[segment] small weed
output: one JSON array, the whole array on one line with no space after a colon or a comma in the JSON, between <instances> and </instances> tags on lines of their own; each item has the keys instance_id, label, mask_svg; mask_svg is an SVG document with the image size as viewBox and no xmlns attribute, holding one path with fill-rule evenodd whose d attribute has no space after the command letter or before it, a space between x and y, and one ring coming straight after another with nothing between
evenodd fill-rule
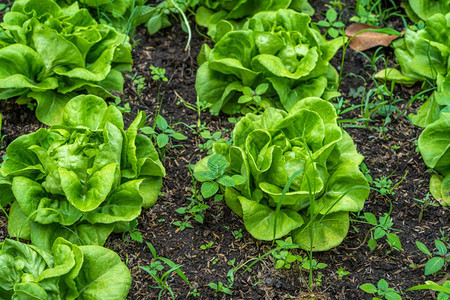
<instances>
[{"instance_id":1,"label":"small weed","mask_svg":"<svg viewBox=\"0 0 450 300\"><path fill-rule=\"evenodd\" d=\"M253 90L249 87L244 87L242 93L243 91L243 95L238 99L238 103L244 104L245 103L252 102L252 101L258 105L259 106L261 105L262 97L261 97L267 90L269 86L267 83L262 83L255 88L255 90Z\"/></svg>"},{"instance_id":2,"label":"small weed","mask_svg":"<svg viewBox=\"0 0 450 300\"><path fill-rule=\"evenodd\" d=\"M342 22L338 20L338 14L334 8L335 7L329 7L325 15L326 20L321 20L316 23L319 26L326 28L326 32L325 35L329 35L333 38L337 38L342 31L345 26L346 25Z\"/></svg>"},{"instance_id":3,"label":"small weed","mask_svg":"<svg viewBox=\"0 0 450 300\"><path fill-rule=\"evenodd\" d=\"M187 228L192 228L190 229L194 228L189 222L185 221L176 221L171 224L179 228L179 231L183 231Z\"/></svg>"},{"instance_id":4,"label":"small weed","mask_svg":"<svg viewBox=\"0 0 450 300\"><path fill-rule=\"evenodd\" d=\"M428 261L424 264L418 265L412 264L411 267L415 269L422 267L426 268L425 269L425 275L433 274L444 268L450 261L450 253L448 252L449 246L444 243L443 241L439 240L435 240L435 246L438 251L432 252L426 247L426 245L418 241L415 242L418 249L429 257Z\"/></svg>"},{"instance_id":5,"label":"small weed","mask_svg":"<svg viewBox=\"0 0 450 300\"><path fill-rule=\"evenodd\" d=\"M228 286L223 284L223 283L219 281L218 283L209 283L208 286L214 290L214 296L217 297L219 293L223 293L228 295L232 295L232 291L231 290Z\"/></svg>"},{"instance_id":6,"label":"small weed","mask_svg":"<svg viewBox=\"0 0 450 300\"><path fill-rule=\"evenodd\" d=\"M395 144L391 146L390 149L394 151L401 149L401 147Z\"/></svg>"},{"instance_id":7,"label":"small weed","mask_svg":"<svg viewBox=\"0 0 450 300\"><path fill-rule=\"evenodd\" d=\"M140 101L142 104L142 100L141 95L147 86L145 79L146 78L141 75L137 75L139 74L136 71L132 76L128 75L127 76L128 78L132 80L134 90Z\"/></svg>"},{"instance_id":8,"label":"small weed","mask_svg":"<svg viewBox=\"0 0 450 300\"><path fill-rule=\"evenodd\" d=\"M370 171L367 166L363 161L360 166L361 167L361 171L362 171L366 179L370 185L373 184L373 180L370 174Z\"/></svg>"},{"instance_id":9,"label":"small weed","mask_svg":"<svg viewBox=\"0 0 450 300\"><path fill-rule=\"evenodd\" d=\"M182 265L175 264L175 263L167 258L163 257L157 256L156 251L154 247L151 243L147 242L146 243L153 257L153 259L150 266L140 266L138 267L146 272L157 282L158 286L150 288L160 289L158 296L159 300L165 292L169 293L172 299L176 299L175 298L174 294L168 282L171 274L175 272L180 278L190 286L190 284L186 276L181 270ZM162 273L165 269L163 263L167 265L170 269Z\"/></svg>"},{"instance_id":10,"label":"small weed","mask_svg":"<svg viewBox=\"0 0 450 300\"><path fill-rule=\"evenodd\" d=\"M377 240L383 237L386 237L388 243L393 249L398 251L402 250L402 246L399 237L393 231L396 230L392 228L393 224L390 217L390 210L389 213L383 213L385 214L377 219L375 215L371 213L365 213L361 218L366 220L368 224L374 225L372 226L374 227L370 229L365 238L363 244L367 238L370 233L370 238L368 242L369 248L373 251L377 246Z\"/></svg>"},{"instance_id":11,"label":"small weed","mask_svg":"<svg viewBox=\"0 0 450 300\"><path fill-rule=\"evenodd\" d=\"M185 140L188 138L179 132L174 130L171 125L169 125L165 118L158 114L153 127L147 126L140 128L142 132L154 138L156 144L160 150L160 157L164 157L166 151L167 145L170 145L169 148L175 147L178 145L173 145L172 141L173 139L178 140ZM154 130L158 128L158 131Z\"/></svg>"},{"instance_id":12,"label":"small weed","mask_svg":"<svg viewBox=\"0 0 450 300\"><path fill-rule=\"evenodd\" d=\"M388 300L401 300L400 292L399 292L392 288L389 288L389 286L386 280L382 279L380 279L377 284L377 286L373 285L374 284L368 283L362 284L362 285L358 287L365 292L371 294L377 294L381 297L383 297ZM372 298L375 299L380 299L378 298Z\"/></svg>"},{"instance_id":13,"label":"small weed","mask_svg":"<svg viewBox=\"0 0 450 300\"><path fill-rule=\"evenodd\" d=\"M207 170L194 172L194 176L198 181L203 182L201 189L201 193L204 198L208 198L214 196L219 190L219 186L232 187L245 183L245 178L239 175L228 176L224 174L227 164L226 158L219 154L215 154L208 158L207 165Z\"/></svg>"},{"instance_id":14,"label":"small weed","mask_svg":"<svg viewBox=\"0 0 450 300\"><path fill-rule=\"evenodd\" d=\"M349 275L350 272L348 271L346 271L342 268L344 267L340 267L337 272L337 273L340 279L341 278L345 276Z\"/></svg>"},{"instance_id":15,"label":"small weed","mask_svg":"<svg viewBox=\"0 0 450 300\"><path fill-rule=\"evenodd\" d=\"M212 242L210 242L207 244L201 245L200 248L202 250L206 250L213 246L214 242L210 241Z\"/></svg>"},{"instance_id":16,"label":"small weed","mask_svg":"<svg viewBox=\"0 0 450 300\"><path fill-rule=\"evenodd\" d=\"M131 240L136 241L141 243L143 242L143 238L141 232L140 232L136 229L138 225L138 223L137 219L133 219L135 220L130 221L128 225L125 229L122 235L122 240L123 238L126 242L130 242L130 238L124 236L126 235L124 234L129 233Z\"/></svg>"},{"instance_id":17,"label":"small weed","mask_svg":"<svg viewBox=\"0 0 450 300\"><path fill-rule=\"evenodd\" d=\"M233 234L235 238L235 240L237 240L243 237L242 229L238 229L240 230L235 230L234 229Z\"/></svg>"},{"instance_id":18,"label":"small weed","mask_svg":"<svg viewBox=\"0 0 450 300\"><path fill-rule=\"evenodd\" d=\"M356 89L352 88L350 88L349 95L354 98L356 99L361 98L364 96L365 92L365 88L364 86L360 86Z\"/></svg>"},{"instance_id":19,"label":"small weed","mask_svg":"<svg viewBox=\"0 0 450 300\"><path fill-rule=\"evenodd\" d=\"M122 107L121 105L122 101L120 98L115 98L114 101L110 101L109 104L116 107L117 109L123 113L130 113L131 111L130 105L129 103L125 103Z\"/></svg>"},{"instance_id":20,"label":"small weed","mask_svg":"<svg viewBox=\"0 0 450 300\"><path fill-rule=\"evenodd\" d=\"M416 203L416 205L420 210L418 218L418 222L421 222L423 218L423 214L427 211L427 207L430 206L438 207L439 205L436 203L431 202L430 193L428 192L424 200L415 198L412 199L414 200L422 204L420 204L420 205Z\"/></svg>"},{"instance_id":21,"label":"small weed","mask_svg":"<svg viewBox=\"0 0 450 300\"><path fill-rule=\"evenodd\" d=\"M165 75L166 71L166 69L153 66L150 66L149 69L151 70L152 78L154 81L158 81L160 80L167 83L168 79Z\"/></svg>"}]
</instances>

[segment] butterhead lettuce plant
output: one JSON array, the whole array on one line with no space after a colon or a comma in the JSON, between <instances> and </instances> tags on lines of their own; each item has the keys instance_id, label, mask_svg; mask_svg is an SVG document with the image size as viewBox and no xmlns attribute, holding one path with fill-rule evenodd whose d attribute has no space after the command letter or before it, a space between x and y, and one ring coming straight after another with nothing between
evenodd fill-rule
<instances>
[{"instance_id":1,"label":"butterhead lettuce plant","mask_svg":"<svg viewBox=\"0 0 450 300\"><path fill-rule=\"evenodd\" d=\"M434 198L438 200L443 206L450 206L450 112L442 112L439 119L426 127L419 137L418 142L420 152L427 166L434 169L437 173L433 175L430 181L430 190Z\"/></svg>"},{"instance_id":2,"label":"butterhead lettuce plant","mask_svg":"<svg viewBox=\"0 0 450 300\"><path fill-rule=\"evenodd\" d=\"M122 91L123 85L123 79L121 71L131 69L131 48L127 36L116 31L113 27L97 23L85 8L80 10L77 3L63 9L52 0L23 0L16 1L0 25L0 99L18 98L18 103L26 103L33 99L37 101L36 115L39 120L47 125L60 124L64 106L71 98L81 93L93 94L104 98L112 96L110 90Z\"/></svg>"},{"instance_id":3,"label":"butterhead lettuce plant","mask_svg":"<svg viewBox=\"0 0 450 300\"><path fill-rule=\"evenodd\" d=\"M197 72L196 89L200 101L209 107L212 114L218 114L221 110L226 113L246 112L248 107L274 107L289 111L301 99L308 97L322 97L326 99L339 95L336 91L338 86L338 75L336 70L328 63L342 44L343 39L326 40L317 29L309 27L310 17L305 14L290 10L282 9L275 12L260 12L246 22L243 29L228 32L220 40L212 50L205 44L199 57L200 67Z\"/></svg>"},{"instance_id":4,"label":"butterhead lettuce plant","mask_svg":"<svg viewBox=\"0 0 450 300\"><path fill-rule=\"evenodd\" d=\"M0 299L14 299L56 300L60 299L73 300L101 299L122 300L126 298L131 285L131 273L117 254L110 250L99 246L77 246L59 237L53 244L51 249L47 252L37 247L9 239L5 239L0 245Z\"/></svg>"},{"instance_id":5,"label":"butterhead lettuce plant","mask_svg":"<svg viewBox=\"0 0 450 300\"><path fill-rule=\"evenodd\" d=\"M238 122L233 131L233 145L218 143L214 144L214 153L224 156L227 160L225 175L232 176L239 175L245 178L245 182L234 186L224 186L225 200L228 206L243 219L245 227L254 238L261 240L274 240L290 234L294 242L314 251L323 251L339 245L346 236L349 226L349 212L361 211L369 193L367 181L358 166L364 158L357 151L350 136L337 125L337 115L331 103L321 99L312 97L301 100L288 112L270 107L260 115L249 113ZM195 171L199 172L206 169L208 156L197 164Z\"/></svg>"},{"instance_id":6,"label":"butterhead lettuce plant","mask_svg":"<svg viewBox=\"0 0 450 300\"><path fill-rule=\"evenodd\" d=\"M100 97L80 95L70 100L65 108L61 125L54 125L48 129L42 128L33 133L21 136L12 142L7 149L7 159L3 162L0 172L2 179L1 190L5 195L12 191L13 199L11 206L8 227L9 236L31 240L33 244L43 249L49 249L56 238L61 236L73 243L102 245L112 231L122 231L128 223L140 215L142 207L150 207L155 203L160 191L165 170L150 139L142 134L138 133L139 128L143 127L146 119L142 111L125 131L121 113L113 106L108 106Z\"/></svg>"},{"instance_id":7,"label":"butterhead lettuce plant","mask_svg":"<svg viewBox=\"0 0 450 300\"><path fill-rule=\"evenodd\" d=\"M196 22L200 25L208 28L208 34L215 43L222 37L224 31L228 31L241 25L245 22L245 18L252 18L256 13L264 11L276 11L280 9L292 9L296 11L305 13L311 16L314 14L314 10L307 0L281 0L283 1L263 0L256 1L248 0L221 0L217 1L205 0L199 0L199 7L196 13Z\"/></svg>"},{"instance_id":8,"label":"butterhead lettuce plant","mask_svg":"<svg viewBox=\"0 0 450 300\"><path fill-rule=\"evenodd\" d=\"M384 79L396 81L409 84L416 81L423 81L426 88L431 86L436 88L434 92L418 111L416 115L410 115L414 124L418 126L425 127L438 119L441 111L450 111L450 74L449 70L450 48L450 43L448 37L448 32L450 29L450 12L445 15L438 13L427 19L425 28L415 31L407 28L404 37L393 42L394 50L396 58L401 68L403 77L400 81L396 77L397 72L388 69L381 72L378 76Z\"/></svg>"}]
</instances>

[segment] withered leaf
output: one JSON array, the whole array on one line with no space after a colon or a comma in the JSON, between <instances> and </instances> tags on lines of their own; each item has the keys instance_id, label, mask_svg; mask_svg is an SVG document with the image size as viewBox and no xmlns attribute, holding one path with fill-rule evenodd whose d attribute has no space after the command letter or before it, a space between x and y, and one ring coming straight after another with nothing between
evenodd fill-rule
<instances>
[{"instance_id":1,"label":"withered leaf","mask_svg":"<svg viewBox=\"0 0 450 300\"><path fill-rule=\"evenodd\" d=\"M352 23L345 31L345 35L349 38L355 36L351 41L349 45L351 48L357 51L362 51L378 46L389 46L391 42L399 37L401 35L396 31L388 28L382 29L378 27L365 24L361 23ZM360 32L368 29L372 29L375 31L366 31L362 33L358 34Z\"/></svg>"}]
</instances>

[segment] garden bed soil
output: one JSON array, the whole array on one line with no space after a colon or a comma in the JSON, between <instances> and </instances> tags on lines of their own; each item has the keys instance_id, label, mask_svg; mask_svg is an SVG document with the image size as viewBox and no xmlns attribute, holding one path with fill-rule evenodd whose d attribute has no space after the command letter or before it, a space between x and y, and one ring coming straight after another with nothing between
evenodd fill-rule
<instances>
[{"instance_id":1,"label":"garden bed soil","mask_svg":"<svg viewBox=\"0 0 450 300\"><path fill-rule=\"evenodd\" d=\"M132 80L127 76L123 93L121 93L122 105L129 103L132 113L125 113L126 124L130 123L138 110L144 110L151 124L161 101L161 114L179 131L189 137L184 141L176 141L176 146L168 149L163 160L167 172L159 201L150 209L144 210L138 220L138 228L146 242L125 241L129 235L112 234L105 246L117 252L131 270L133 281L128 299L148 299L157 298L159 290L154 288L157 284L140 266L150 266L152 256L145 242L153 244L159 256L168 258L178 264L191 283L192 289L174 273L167 281L177 299L193 299L192 291L196 287L201 299L211 299L215 297L208 283L227 282L226 276L231 267L228 263L234 259L236 267L261 256L272 248L270 243L255 240L246 232L241 218L237 216L222 202L206 201L209 207L203 224L190 220L194 228L182 230L172 224L184 218L174 210L189 204L193 182L188 166L194 164L206 155L197 145L206 141L187 127L197 124L199 114L181 103L179 97L195 107L196 99L195 87L196 57L205 38L195 28L189 52L184 50L187 37L179 23L152 36L148 35L145 28L138 28L135 39L133 72L126 74L131 77L136 73L145 77L146 87L139 98ZM423 268L415 270L409 266L426 262L426 256L417 249L415 241L423 242L431 250L434 246L434 240L450 236L449 208L428 206L419 222L420 204L415 199L425 199L428 191L428 183L431 176L417 151L415 143L422 129L413 126L406 117L394 115L385 135L372 128L381 127L384 119L379 117L368 128L345 128L356 144L358 151L365 156L365 162L373 179L387 176L395 184L402 181L394 190L395 194L385 197L372 190L361 214L368 211L379 217L391 210L390 216L403 246L401 251L393 250L382 237L379 241L379 246L371 252L364 238L371 226L358 222L352 222L348 236L341 245L329 251L313 255L317 261L329 265L324 269L315 272L314 277L321 273L321 283L310 291L301 278L306 279L308 275L294 267L290 270L276 270L270 254L242 275L243 267L236 274L231 297L220 293L218 298L237 299L365 299L372 298L357 287L364 283L375 283L383 278L395 289L403 292L415 285L422 284L427 280L440 281L442 274L424 276ZM2 129L2 155L10 142L19 136L32 132L42 126L29 108L2 100L0 110L3 116ZM361 98L353 98L351 90L364 85L367 91L375 85L368 75L374 71L366 67L370 63L360 54L348 49L343 71L346 76L340 89L343 97L353 105L361 104ZM233 127L226 115L212 116L205 110L199 117L211 132L222 131L226 138ZM420 91L420 86L406 87L396 86L396 96L406 100L399 103L400 112L405 108L411 95ZM149 66L165 68L168 82L161 83L153 80ZM431 292L417 291L406 294L403 299L432 299ZM6 216L0 216L0 239L7 238ZM344 119L361 117L359 109L340 117ZM388 48L383 50L390 64L394 64L393 52ZM414 102L406 111L406 115L415 112L421 104ZM324 1L309 1L317 10L323 8ZM338 68L342 54L341 50L331 62ZM350 274L340 278L337 271L341 267ZM213 242L212 247L200 251L200 246ZM242 230L242 238L235 238L238 230ZM299 250L290 250L294 253L307 255ZM364 78L349 76L350 72ZM323 18L317 12L314 19ZM170 298L166 292L162 298Z\"/></svg>"}]
</instances>

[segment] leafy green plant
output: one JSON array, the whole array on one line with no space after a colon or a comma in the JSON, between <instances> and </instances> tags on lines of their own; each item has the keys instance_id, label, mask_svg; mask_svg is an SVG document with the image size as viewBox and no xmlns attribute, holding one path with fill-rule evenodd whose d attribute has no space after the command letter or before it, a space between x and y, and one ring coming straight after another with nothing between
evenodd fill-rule
<instances>
[{"instance_id":1,"label":"leafy green plant","mask_svg":"<svg viewBox=\"0 0 450 300\"><path fill-rule=\"evenodd\" d=\"M373 251L378 245L376 240L385 237L389 245L394 249L398 251L402 250L401 242L395 231L393 227L393 223L391 220L390 213L384 213L384 215L379 217L378 220L374 214L366 212L361 218L366 220L368 224L373 226L368 232L364 240L363 245L367 238L370 234L370 238L368 244L369 248Z\"/></svg>"},{"instance_id":2,"label":"leafy green plant","mask_svg":"<svg viewBox=\"0 0 450 300\"><path fill-rule=\"evenodd\" d=\"M277 11L261 12L246 21L241 30L233 30L225 33L212 50L205 43L198 58L200 66L197 73L196 82L196 90L200 101L215 116L221 111L228 114L245 113L251 110L256 111L270 107L280 108L288 111L300 100L306 97L312 96L330 99L339 95L337 91L339 80L337 72L329 62L345 40L345 37L328 41L320 33L318 29L309 27L310 19L307 15L291 10L281 9Z\"/></svg>"},{"instance_id":3,"label":"leafy green plant","mask_svg":"<svg viewBox=\"0 0 450 300\"><path fill-rule=\"evenodd\" d=\"M65 299L72 300L76 299L85 300L92 298L122 300L126 299L131 285L131 274L127 267L116 253L108 249L98 246L78 246L69 242L62 238L57 238L48 252L33 245L26 244L6 238L0 245L0 259L2 267L0 271L2 279L0 286L0 298L5 299Z\"/></svg>"},{"instance_id":4,"label":"leafy green plant","mask_svg":"<svg viewBox=\"0 0 450 300\"><path fill-rule=\"evenodd\" d=\"M408 16L413 22L417 23L422 20L426 20L436 14L442 13L443 14L450 12L450 3L447 1L417 0L402 0L402 5L405 9Z\"/></svg>"},{"instance_id":5,"label":"leafy green plant","mask_svg":"<svg viewBox=\"0 0 450 300\"><path fill-rule=\"evenodd\" d=\"M213 283L213 282L208 284L209 287L214 290L214 296L217 297L219 293L223 293L228 295L232 295L232 292L228 285L224 285L223 283L219 281L218 283Z\"/></svg>"},{"instance_id":6,"label":"leafy green plant","mask_svg":"<svg viewBox=\"0 0 450 300\"><path fill-rule=\"evenodd\" d=\"M170 276L175 273L186 283L190 286L190 283L183 271L181 269L182 265L176 264L174 262L167 258L157 255L156 250L152 244L146 241L146 243L153 257L153 259L150 266L140 266L138 267L146 272L157 282L158 286L151 288L161 289L158 295L158 299L161 299L165 292L169 293L172 299L175 299L175 296L172 290L168 281ZM163 264L164 263L170 268L162 274L165 268Z\"/></svg>"},{"instance_id":7,"label":"leafy green plant","mask_svg":"<svg viewBox=\"0 0 450 300\"><path fill-rule=\"evenodd\" d=\"M84 0L80 1L74 0L55 0L61 7L68 8L75 5L88 9L91 15L95 16L96 20L100 23L109 25L115 28L122 33L132 36L134 35L135 29L140 24L138 19L143 12L145 0Z\"/></svg>"},{"instance_id":8,"label":"leafy green plant","mask_svg":"<svg viewBox=\"0 0 450 300\"><path fill-rule=\"evenodd\" d=\"M349 223L348 212L361 210L369 193L367 180L358 168L363 158L356 150L350 136L337 125L337 115L331 103L317 98L307 98L298 102L289 113L272 108L267 109L262 115L248 114L237 123L232 133L234 138L232 146L222 143L215 143L213 147L214 155L221 155L220 166L214 168L221 171L215 175L211 174L200 179L205 181L225 175L231 177L241 175L245 180L234 186L217 182L224 188L225 202L238 216L243 217L245 228L254 238L269 241L291 234L294 242L314 251L323 251L339 245L347 234ZM210 172L210 158L206 157L197 164L194 171L203 174ZM209 185L214 193L220 188L211 182Z\"/></svg>"},{"instance_id":9,"label":"leafy green plant","mask_svg":"<svg viewBox=\"0 0 450 300\"><path fill-rule=\"evenodd\" d=\"M426 26L422 29L415 31L407 28L403 38L397 40L392 43L396 58L401 68L401 72L390 69L383 70L386 75L386 80L396 81L400 83L411 84L418 81L423 81L423 88L434 88L435 90L425 103L421 106L416 115L410 114L410 118L414 124L421 127L425 127L439 119L441 111L448 112L450 104L450 95L448 64L449 52L442 49L447 49L450 45L447 37L447 33L450 25L446 21L450 13L446 10L446 14L438 13L431 16L426 22Z\"/></svg>"},{"instance_id":10,"label":"leafy green plant","mask_svg":"<svg viewBox=\"0 0 450 300\"><path fill-rule=\"evenodd\" d=\"M378 189L380 194L384 196L393 195L395 194L392 187L392 180L387 177L379 177L381 178L376 178L374 182L375 187Z\"/></svg>"},{"instance_id":11,"label":"leafy green plant","mask_svg":"<svg viewBox=\"0 0 450 300\"><path fill-rule=\"evenodd\" d=\"M86 10L74 7L62 8L52 0L26 0L15 2L10 12L5 15L4 21L1 25L0 52L0 99L10 99L18 96L17 103L22 104L28 103L31 99L37 101L36 115L39 120L48 125L61 124L64 107L70 99L80 94L92 94L105 98L115 98L108 90L122 91L123 85L123 78L120 72L126 70L131 70L131 46L126 35L118 32L112 27L102 24L98 24Z\"/></svg>"},{"instance_id":12,"label":"leafy green plant","mask_svg":"<svg viewBox=\"0 0 450 300\"><path fill-rule=\"evenodd\" d=\"M413 264L410 266L415 269L421 267L425 267L425 275L433 274L437 272L443 268L450 262L449 246L444 243L445 242L438 240L434 240L437 251L432 253L426 246L426 245L418 241L415 242L418 249L429 257L428 261L424 264L418 265Z\"/></svg>"},{"instance_id":13,"label":"leafy green plant","mask_svg":"<svg viewBox=\"0 0 450 300\"><path fill-rule=\"evenodd\" d=\"M227 165L227 161L226 158L219 154L214 154L207 158L206 165L206 170L199 171L195 171L198 168L194 169L193 175L198 181L203 182L201 189L201 193L204 198L208 198L214 196L219 190L219 186L228 187L234 187L243 184L245 180L244 177L238 174L231 176L225 174L225 170Z\"/></svg>"},{"instance_id":14,"label":"leafy green plant","mask_svg":"<svg viewBox=\"0 0 450 300\"><path fill-rule=\"evenodd\" d=\"M450 112L441 112L439 119L426 127L419 137L418 142L418 146L423 159L427 166L434 169L437 173L432 176L429 184L431 193L436 200L443 206L450 206L450 137L448 133L450 129Z\"/></svg>"},{"instance_id":15,"label":"leafy green plant","mask_svg":"<svg viewBox=\"0 0 450 300\"><path fill-rule=\"evenodd\" d=\"M50 249L55 239L60 236L75 244L95 244L102 245L112 231L123 232L128 224L139 216L143 207L151 207L156 201L160 191L165 170L150 139L137 132L143 126L146 120L144 112L139 113L129 127L125 131L122 115L114 106L107 106L102 98L81 95L69 101L64 109L62 124L40 129L34 133L23 135L10 143L6 151L8 156L0 170L0 174L9 185L0 185L1 193L13 197L2 197L2 205L11 204L8 231L10 236L31 240L33 244L43 249Z\"/></svg>"},{"instance_id":16,"label":"leafy green plant","mask_svg":"<svg viewBox=\"0 0 450 300\"><path fill-rule=\"evenodd\" d=\"M384 279L380 279L377 284L377 286L373 285L374 284L368 283L362 284L359 288L365 292L371 294L377 294L381 297L385 298L387 300L401 300L400 292L399 292L392 288L389 288L389 286L388 282ZM374 297L373 299L382 299L380 298Z\"/></svg>"},{"instance_id":17,"label":"leafy green plant","mask_svg":"<svg viewBox=\"0 0 450 300\"><path fill-rule=\"evenodd\" d=\"M331 36L333 38L337 38L342 31L345 26L346 25L342 22L338 20L338 14L336 11L333 7L329 7L325 15L326 20L321 20L316 23L319 26L326 28L326 32L325 35L327 34Z\"/></svg>"},{"instance_id":18,"label":"leafy green plant","mask_svg":"<svg viewBox=\"0 0 450 300\"><path fill-rule=\"evenodd\" d=\"M303 0L297 1L289 0L281 2L280 1L274 2L270 0L251 1L247 0L214 1L206 0L199 0L199 7L196 13L196 22L200 25L208 28L207 34L210 36L214 43L217 43L225 33L234 29L240 29L247 18L251 18L256 14L260 12L268 12L277 11L281 9L291 9L297 12L302 12L310 16L314 15L314 10L307 0Z\"/></svg>"}]
</instances>

